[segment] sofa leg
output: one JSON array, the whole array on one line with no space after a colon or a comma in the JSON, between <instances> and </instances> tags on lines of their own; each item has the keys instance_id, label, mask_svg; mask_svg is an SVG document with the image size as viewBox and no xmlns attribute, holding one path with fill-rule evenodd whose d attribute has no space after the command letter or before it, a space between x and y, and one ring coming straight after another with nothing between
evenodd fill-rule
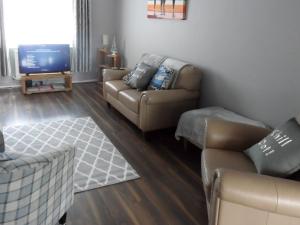
<instances>
[{"instance_id":1,"label":"sofa leg","mask_svg":"<svg viewBox=\"0 0 300 225\"><path fill-rule=\"evenodd\" d=\"M108 108L111 108L111 104L108 102L106 102Z\"/></svg>"},{"instance_id":2,"label":"sofa leg","mask_svg":"<svg viewBox=\"0 0 300 225\"><path fill-rule=\"evenodd\" d=\"M143 137L143 138L146 142L148 138L148 133L143 131L142 133Z\"/></svg>"},{"instance_id":3,"label":"sofa leg","mask_svg":"<svg viewBox=\"0 0 300 225\"><path fill-rule=\"evenodd\" d=\"M184 137L183 139L183 143L184 151L188 151L189 145L188 139L187 141Z\"/></svg>"},{"instance_id":4,"label":"sofa leg","mask_svg":"<svg viewBox=\"0 0 300 225\"><path fill-rule=\"evenodd\" d=\"M67 224L66 223L67 213L66 213L60 218L59 223L61 225Z\"/></svg>"}]
</instances>

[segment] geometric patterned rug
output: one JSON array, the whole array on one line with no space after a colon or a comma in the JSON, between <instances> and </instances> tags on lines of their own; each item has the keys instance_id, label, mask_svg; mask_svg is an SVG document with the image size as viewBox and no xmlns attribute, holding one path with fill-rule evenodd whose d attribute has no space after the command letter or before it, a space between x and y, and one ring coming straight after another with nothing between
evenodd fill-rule
<instances>
[{"instance_id":1,"label":"geometric patterned rug","mask_svg":"<svg viewBox=\"0 0 300 225\"><path fill-rule=\"evenodd\" d=\"M38 123L26 125L9 126L3 128L6 152L16 152L28 155L35 155L46 152L62 149L64 145L71 145L76 146L75 163L75 173L74 178L75 192L79 192L118 183L139 178L138 174L124 158L102 131L90 117L83 117L85 118L70 119L59 121L54 121Z\"/></svg>"}]
</instances>

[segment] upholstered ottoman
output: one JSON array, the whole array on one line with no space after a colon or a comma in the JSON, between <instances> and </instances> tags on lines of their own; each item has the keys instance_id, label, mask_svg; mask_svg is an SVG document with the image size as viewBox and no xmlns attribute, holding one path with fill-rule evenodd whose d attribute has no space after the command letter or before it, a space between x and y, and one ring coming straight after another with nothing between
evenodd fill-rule
<instances>
[{"instance_id":1,"label":"upholstered ottoman","mask_svg":"<svg viewBox=\"0 0 300 225\"><path fill-rule=\"evenodd\" d=\"M180 138L184 138L198 147L202 149L203 147L203 140L205 128L205 122L206 118L217 118L229 121L243 123L256 126L261 127L267 128L268 126L261 122L250 119L225 109L221 107L209 107L205 108L188 111L182 114L178 123L177 129L175 134L175 138L180 141Z\"/></svg>"}]
</instances>

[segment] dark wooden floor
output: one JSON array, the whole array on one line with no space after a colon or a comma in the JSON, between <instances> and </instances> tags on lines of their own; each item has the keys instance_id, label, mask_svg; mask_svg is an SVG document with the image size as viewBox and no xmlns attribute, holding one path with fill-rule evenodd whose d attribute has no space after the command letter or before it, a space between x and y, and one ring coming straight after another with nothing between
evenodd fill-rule
<instances>
[{"instance_id":1,"label":"dark wooden floor","mask_svg":"<svg viewBox=\"0 0 300 225\"><path fill-rule=\"evenodd\" d=\"M99 84L76 84L72 93L57 93L23 96L18 89L0 89L0 126L58 119L72 118L84 116L91 116L129 162L137 171L141 177L140 179L80 193L75 195L75 203L68 215L68 225L183 225L196 224L207 225L207 217L205 201L200 174L200 150L191 147L188 151L183 150L182 144L174 139L174 130L167 130L150 133L146 141L139 130L115 110L107 108L100 93Z\"/></svg>"}]
</instances>

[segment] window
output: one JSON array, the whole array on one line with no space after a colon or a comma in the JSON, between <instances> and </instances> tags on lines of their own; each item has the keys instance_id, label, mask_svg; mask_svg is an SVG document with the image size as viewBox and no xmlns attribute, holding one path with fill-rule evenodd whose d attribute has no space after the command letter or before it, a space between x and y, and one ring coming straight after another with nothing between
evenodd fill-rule
<instances>
[{"instance_id":1,"label":"window","mask_svg":"<svg viewBox=\"0 0 300 225\"><path fill-rule=\"evenodd\" d=\"M74 34L73 11L73 0L4 0L4 19L6 35L6 39L8 48L14 48L21 44L72 44L73 34Z\"/></svg>"}]
</instances>

